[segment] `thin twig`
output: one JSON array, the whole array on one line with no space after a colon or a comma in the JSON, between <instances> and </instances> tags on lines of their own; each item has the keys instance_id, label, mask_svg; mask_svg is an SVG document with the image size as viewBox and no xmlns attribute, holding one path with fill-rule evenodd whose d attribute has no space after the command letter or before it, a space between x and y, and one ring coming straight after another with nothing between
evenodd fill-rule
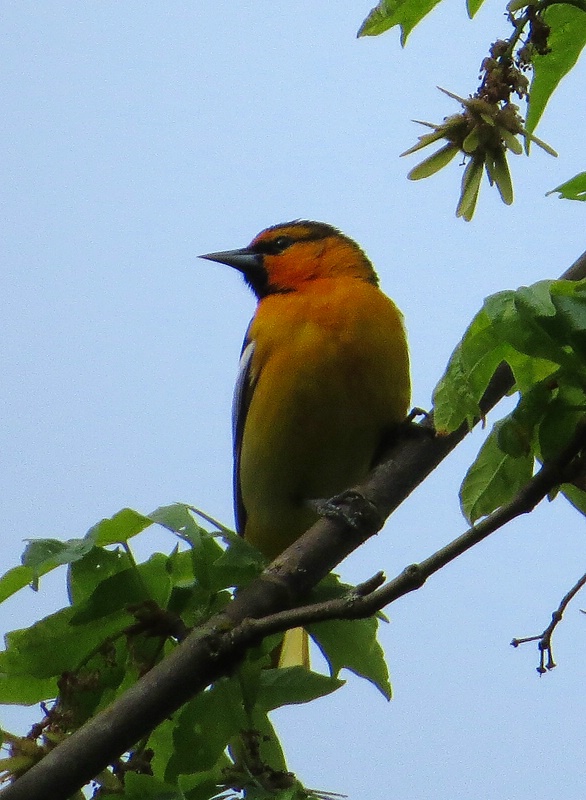
<instances>
[{"instance_id":1,"label":"thin twig","mask_svg":"<svg viewBox=\"0 0 586 800\"><path fill-rule=\"evenodd\" d=\"M540 655L540 663L536 670L541 675L557 666L553 658L552 645L552 636L555 629L560 622L567 607L571 601L586 583L586 574L584 574L567 593L562 599L558 607L552 614L552 618L550 623L541 634L520 638L515 638L511 641L511 645L515 647L528 642L537 641Z\"/></svg>"}]
</instances>

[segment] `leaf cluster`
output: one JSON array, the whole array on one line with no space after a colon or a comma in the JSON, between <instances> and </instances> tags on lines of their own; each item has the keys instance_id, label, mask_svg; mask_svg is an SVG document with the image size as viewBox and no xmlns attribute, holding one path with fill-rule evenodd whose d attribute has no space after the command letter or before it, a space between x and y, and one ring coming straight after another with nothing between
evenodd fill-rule
<instances>
[{"instance_id":1,"label":"leaf cluster","mask_svg":"<svg viewBox=\"0 0 586 800\"><path fill-rule=\"evenodd\" d=\"M473 218L484 173L491 186L496 185L503 203L513 203L513 187L507 157L509 152L519 156L525 148L527 155L532 141L552 155L556 152L535 136L534 131L552 94L565 75L574 67L586 42L586 0L511 0L507 8L512 31L508 38L494 41L481 65L480 85L472 95L464 99L450 92L445 93L461 102L464 111L447 117L439 124L423 122L434 131L421 136L416 144L401 155L409 155L442 139L446 143L409 172L408 179L417 180L431 176L443 168L459 153L465 165L456 215L468 221ZM400 26L403 45L412 29L438 4L439 0L381 0L363 22L357 36L375 36L395 26ZM566 199L577 199L573 184L580 175L558 188ZM526 122L512 100L514 95L527 102ZM481 7L483 0L468 0L467 9L471 18ZM526 74L532 75L530 84Z\"/></svg>"},{"instance_id":2,"label":"leaf cluster","mask_svg":"<svg viewBox=\"0 0 586 800\"><path fill-rule=\"evenodd\" d=\"M481 417L479 401L500 362L508 364L514 377L517 403L513 411L495 424L464 480L460 493L463 512L473 522L507 503L532 476L536 465L555 457L563 449L586 418L586 281L542 281L515 291L504 291L487 298L481 311L476 315L452 356L445 373L434 392L434 416L438 431L451 432L465 422L471 423ZM562 485L562 492L582 513L586 513L586 492L583 478L576 478L576 465L572 465L572 481Z\"/></svg>"},{"instance_id":3,"label":"leaf cluster","mask_svg":"<svg viewBox=\"0 0 586 800\"><path fill-rule=\"evenodd\" d=\"M222 526L220 532L209 532L199 525L190 506L175 503L146 516L127 508L94 526L85 537L64 542L52 539L37 540L28 544L21 564L0 578L0 596L4 599L28 585L38 588L40 577L61 565L67 565L68 606L25 629L6 634L6 648L0 655L0 703L42 706L42 716L25 737L2 731L7 756L0 763L3 779L15 779L93 716L105 708L182 642L187 633L231 602L235 592L259 574L265 565L262 556L246 542ZM206 800L214 796L278 797L282 800L316 797L289 772L279 740L269 718L270 712L283 705L309 702L343 686L338 674L344 667L371 681L387 698L391 698L388 671L376 637L377 619L333 621L312 625L311 634L326 659L329 675L298 668L275 669L275 653L283 634L272 635L235 662L229 674L217 680L95 778L94 798L167 798L171 800ZM169 554L155 553L139 564L130 547L130 540L155 523L172 533L176 544ZM345 594L349 588L331 575L315 591L316 602Z\"/></svg>"}]
</instances>

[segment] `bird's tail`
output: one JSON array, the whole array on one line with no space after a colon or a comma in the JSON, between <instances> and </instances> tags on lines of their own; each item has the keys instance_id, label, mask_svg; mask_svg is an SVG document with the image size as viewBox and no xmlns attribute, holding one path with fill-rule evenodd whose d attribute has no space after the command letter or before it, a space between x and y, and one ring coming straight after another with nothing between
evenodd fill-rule
<instances>
[{"instance_id":1,"label":"bird's tail","mask_svg":"<svg viewBox=\"0 0 586 800\"><path fill-rule=\"evenodd\" d=\"M280 651L279 656L278 666L282 668L284 667L303 666L310 669L309 644L309 637L307 631L300 627L286 631Z\"/></svg>"}]
</instances>

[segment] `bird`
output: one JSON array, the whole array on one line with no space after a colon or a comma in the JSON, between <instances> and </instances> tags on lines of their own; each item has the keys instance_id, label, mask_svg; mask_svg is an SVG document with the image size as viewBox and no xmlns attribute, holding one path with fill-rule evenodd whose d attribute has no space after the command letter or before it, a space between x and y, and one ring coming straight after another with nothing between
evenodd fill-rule
<instances>
[{"instance_id":1,"label":"bird","mask_svg":"<svg viewBox=\"0 0 586 800\"><path fill-rule=\"evenodd\" d=\"M403 316L393 301L381 291L374 267L359 245L339 230L323 222L296 220L264 229L244 248L206 254L200 257L238 269L257 299L257 307L244 338L233 403L234 497L236 530L271 561L317 521L319 502L339 494L360 482L380 459L408 416L411 393L409 355ZM308 636L301 628L286 632L279 666L309 665Z\"/></svg>"}]
</instances>

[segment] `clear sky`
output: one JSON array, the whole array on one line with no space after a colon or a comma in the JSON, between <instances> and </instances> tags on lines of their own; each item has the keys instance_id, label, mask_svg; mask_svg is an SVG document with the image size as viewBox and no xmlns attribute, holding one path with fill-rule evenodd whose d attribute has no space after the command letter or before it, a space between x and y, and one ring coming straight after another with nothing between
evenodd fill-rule
<instances>
[{"instance_id":1,"label":"clear sky","mask_svg":"<svg viewBox=\"0 0 586 800\"><path fill-rule=\"evenodd\" d=\"M397 158L423 132L411 119L438 121L458 108L436 86L464 95L474 91L480 63L495 38L509 33L502 6L493 0L469 23L462 2L441 4L400 49L397 32L357 42L354 34L370 7L357 2L237 3L220 0L5 2L2 8L1 86L2 130L0 245L2 321L0 571L17 564L26 537L80 537L95 522L127 505L144 512L177 500L193 503L226 522L232 522L230 404L241 340L255 304L239 277L227 267L196 259L199 253L242 246L267 225L300 217L331 222L361 243L375 262L383 286L405 312L411 340L415 404L426 407L451 351L486 294L559 275L584 249L584 205L545 197L545 192L583 169L584 64L565 80L537 133L561 153L557 160L535 148L530 158L511 157L517 202L509 209L485 186L472 224L454 218L460 178L457 162L430 180L409 184L404 175L418 160ZM586 619L575 602L554 641L558 670L538 679L536 649L512 650L510 639L542 631L561 597L585 569L584 519L560 499L497 534L388 610L392 621L382 632L396 694L390 705L369 685L351 676L343 690L319 702L279 712L276 719L294 769L309 786L374 800L393 797L415 800L582 800L584 793L584 679ZM483 436L475 433L403 506L380 535L339 569L347 581L360 582L381 568L390 576L434 551L463 530L456 489ZM38 595L27 589L0 608L0 631L26 625L64 603L63 574L43 581ZM159 531L143 545L169 551L176 543ZM6 727L23 725L23 714L6 710Z\"/></svg>"}]
</instances>

